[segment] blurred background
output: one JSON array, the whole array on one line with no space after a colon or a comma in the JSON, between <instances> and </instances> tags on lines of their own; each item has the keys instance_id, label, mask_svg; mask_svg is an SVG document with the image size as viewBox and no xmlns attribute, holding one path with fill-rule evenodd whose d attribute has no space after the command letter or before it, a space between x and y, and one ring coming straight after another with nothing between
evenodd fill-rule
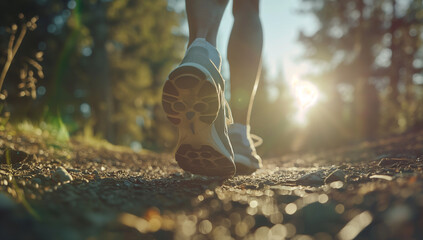
<instances>
[{"instance_id":1,"label":"blurred background","mask_svg":"<svg viewBox=\"0 0 423 240\"><path fill-rule=\"evenodd\" d=\"M254 133L265 139L259 151L265 158L295 151L321 150L402 133L423 129L423 0L262 0L260 10L264 32L263 70L252 117L252 128ZM183 0L15 0L0 2L0 68L7 63L11 37L18 39L23 29L28 29L8 71L0 95L3 119L7 112L9 123L29 121L35 124L56 126L70 135L103 138L112 143L129 146L135 150L171 151L176 141L176 130L167 120L161 106L161 88L168 74L182 59L187 42L188 30ZM229 5L221 25L218 47L224 58L232 22ZM228 77L229 67L225 64L223 75Z\"/></svg>"}]
</instances>

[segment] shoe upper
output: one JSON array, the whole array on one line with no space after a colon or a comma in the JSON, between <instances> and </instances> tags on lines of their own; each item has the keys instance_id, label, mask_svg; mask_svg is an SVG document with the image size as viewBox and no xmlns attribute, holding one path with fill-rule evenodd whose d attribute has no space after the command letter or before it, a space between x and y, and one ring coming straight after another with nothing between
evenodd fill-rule
<instances>
[{"instance_id":1,"label":"shoe upper","mask_svg":"<svg viewBox=\"0 0 423 240\"><path fill-rule=\"evenodd\" d=\"M216 48L203 39L196 39L187 50L186 54L182 61L181 65L185 63L196 63L202 66L208 70L214 80L220 87L223 92L225 86L225 82L220 72L221 64L220 55ZM217 55L218 57L214 56ZM212 59L217 58L219 59Z\"/></svg>"},{"instance_id":2,"label":"shoe upper","mask_svg":"<svg viewBox=\"0 0 423 240\"><path fill-rule=\"evenodd\" d=\"M234 153L234 160L237 167L237 174L249 174L262 167L262 162L261 157L257 154L254 143L250 134L250 127L237 123L229 125L228 129L229 133L229 137L231 142Z\"/></svg>"}]
</instances>

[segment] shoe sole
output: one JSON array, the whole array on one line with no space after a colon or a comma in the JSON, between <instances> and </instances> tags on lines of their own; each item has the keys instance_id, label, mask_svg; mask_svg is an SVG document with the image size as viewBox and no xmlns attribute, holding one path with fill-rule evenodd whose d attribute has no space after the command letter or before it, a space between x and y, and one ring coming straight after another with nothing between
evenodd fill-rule
<instances>
[{"instance_id":1,"label":"shoe sole","mask_svg":"<svg viewBox=\"0 0 423 240\"><path fill-rule=\"evenodd\" d=\"M218 89L211 78L197 66L188 66L180 66L171 73L163 88L162 102L163 108L170 122L177 126L179 130L179 138L175 158L181 168L191 173L209 176L232 176L235 172L235 166L231 158L228 158L229 153L224 154L221 149L223 149L218 142L221 141L213 134L214 128L213 124L217 117L220 109L220 94Z\"/></svg>"},{"instance_id":2,"label":"shoe sole","mask_svg":"<svg viewBox=\"0 0 423 240\"><path fill-rule=\"evenodd\" d=\"M259 169L257 168L252 168L245 165L244 164L236 163L236 167L237 171L236 170L236 175L250 175Z\"/></svg>"},{"instance_id":3,"label":"shoe sole","mask_svg":"<svg viewBox=\"0 0 423 240\"><path fill-rule=\"evenodd\" d=\"M234 161L236 165L236 175L249 175L261 168L262 164L261 165L262 160L261 159L257 160L252 160L247 157L243 157L245 156L235 154L234 159ZM251 162L255 162L258 161L258 165L254 163L252 164L256 166L251 166Z\"/></svg>"}]
</instances>

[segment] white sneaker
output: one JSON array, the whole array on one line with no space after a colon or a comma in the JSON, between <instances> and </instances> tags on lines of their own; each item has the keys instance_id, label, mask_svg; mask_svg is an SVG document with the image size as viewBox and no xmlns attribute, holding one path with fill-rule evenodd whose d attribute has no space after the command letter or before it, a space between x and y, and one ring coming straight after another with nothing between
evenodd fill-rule
<instances>
[{"instance_id":1,"label":"white sneaker","mask_svg":"<svg viewBox=\"0 0 423 240\"><path fill-rule=\"evenodd\" d=\"M225 99L224 94L224 80L220 73L220 55L214 47L203 39L197 39L190 46L181 64L174 70L170 73L169 78L166 82L163 89L162 102L163 108L166 113L169 120L179 128L179 136L175 158L181 168L191 173L210 176L232 176L235 172L235 165L233 159L233 151L229 140L226 119ZM217 52L218 60L216 57Z\"/></svg>"},{"instance_id":2,"label":"white sneaker","mask_svg":"<svg viewBox=\"0 0 423 240\"><path fill-rule=\"evenodd\" d=\"M255 146L260 145L262 141L260 137L250 134L250 127L242 124L235 123L228 126L229 134L234 153L234 163L235 161L237 171L236 172L237 175L248 175L254 172L262 167L262 161L260 156L256 152ZM256 138L258 141L255 145L252 138Z\"/></svg>"}]
</instances>

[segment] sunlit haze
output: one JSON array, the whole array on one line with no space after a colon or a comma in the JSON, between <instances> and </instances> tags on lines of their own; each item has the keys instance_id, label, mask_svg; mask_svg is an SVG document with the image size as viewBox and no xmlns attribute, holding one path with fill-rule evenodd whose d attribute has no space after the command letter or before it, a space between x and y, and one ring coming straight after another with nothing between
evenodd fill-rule
<instances>
[{"instance_id":1,"label":"sunlit haze","mask_svg":"<svg viewBox=\"0 0 423 240\"><path fill-rule=\"evenodd\" d=\"M294 120L301 125L305 125L307 123L306 118L308 110L317 102L319 95L319 91L315 85L309 81L300 80L295 76L289 83L290 90L292 95L294 96L297 109L297 111L294 117Z\"/></svg>"},{"instance_id":2,"label":"sunlit haze","mask_svg":"<svg viewBox=\"0 0 423 240\"><path fill-rule=\"evenodd\" d=\"M261 2L260 9L260 13L264 35L263 62L271 78L275 78L280 75L285 79L274 79L277 81L285 81L288 85L296 103L297 112L293 118L294 122L304 125L306 122L306 116L309 109L316 103L319 93L317 88L310 82L304 79L304 75L308 73L312 66L299 58L305 52L304 48L297 40L300 30L304 31L308 33L312 32L317 28L315 19L309 15L301 14L297 12L301 9L301 1L297 0L266 0ZM233 22L233 18L231 13L232 9L231 3L226 10L220 28L218 40L218 48L225 60L226 57L226 50ZM224 63L224 74L227 78L229 66L226 60Z\"/></svg>"},{"instance_id":3,"label":"sunlit haze","mask_svg":"<svg viewBox=\"0 0 423 240\"><path fill-rule=\"evenodd\" d=\"M315 19L309 15L299 13L302 1L298 0L262 0L260 4L260 15L262 23L264 36L263 57L263 63L271 78L277 81L284 81L289 84L298 78L305 82L304 75L314 68L308 63L300 58L305 51L304 47L298 42L298 38L300 30L306 33L313 33L317 27ZM223 58L223 76L229 80L229 68L226 51L233 23L232 8L232 1L231 1L224 14L219 31L217 42L217 47ZM307 108L301 108L298 104L298 110L304 116L305 112L316 102L314 100L313 104L309 104ZM184 1L180 1L177 8L182 12L184 8ZM182 31L188 34L188 26L187 23L183 27ZM280 75L284 79L277 79ZM314 87L316 93L318 89ZM298 96L294 93L293 96Z\"/></svg>"},{"instance_id":4,"label":"sunlit haze","mask_svg":"<svg viewBox=\"0 0 423 240\"><path fill-rule=\"evenodd\" d=\"M260 15L262 23L264 35L263 62L268 69L271 76L275 76L282 71L284 78L288 80L296 76L302 77L307 71L311 66L298 58L305 52L304 48L297 40L300 30L310 33L314 32L317 27L316 21L312 16L298 13L301 8L302 1L298 0L265 0L260 2ZM227 46L233 22L233 18L231 13L232 9L232 3L227 8L223 17L219 33L217 47L225 60ZM224 70L228 70L227 62Z\"/></svg>"}]
</instances>

